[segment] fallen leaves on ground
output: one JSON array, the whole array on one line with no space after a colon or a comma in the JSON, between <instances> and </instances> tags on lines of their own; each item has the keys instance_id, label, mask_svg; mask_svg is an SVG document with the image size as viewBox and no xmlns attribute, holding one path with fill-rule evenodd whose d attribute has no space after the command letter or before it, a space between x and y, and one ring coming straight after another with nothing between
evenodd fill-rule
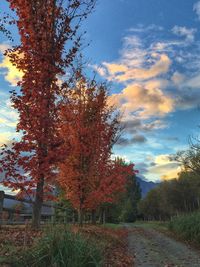
<instances>
[{"instance_id":1,"label":"fallen leaves on ground","mask_svg":"<svg viewBox=\"0 0 200 267\"><path fill-rule=\"evenodd\" d=\"M104 227L92 226L85 226L82 228L74 228L75 231L79 230L78 231L89 236L90 237L94 238L97 242L105 244L104 245L104 255L105 259L104 263L104 267L130 267L134 266L134 259L128 252L128 247L127 240L128 230L127 230L123 228L113 229Z\"/></svg>"},{"instance_id":2,"label":"fallen leaves on ground","mask_svg":"<svg viewBox=\"0 0 200 267\"><path fill-rule=\"evenodd\" d=\"M72 231L80 233L89 238L94 239L96 243L103 247L104 259L104 267L130 267L134 266L134 260L132 256L128 252L127 240L128 230L122 228L114 229L98 226L93 226L90 225L82 227L74 226L71 227ZM32 246L36 240L42 236L43 231L35 231L30 228L22 227L7 227L0 229L0 257L5 257L7 258Z\"/></svg>"},{"instance_id":3,"label":"fallen leaves on ground","mask_svg":"<svg viewBox=\"0 0 200 267\"><path fill-rule=\"evenodd\" d=\"M13 254L21 251L32 245L37 238L41 237L42 233L42 231L35 231L29 228L25 227L4 227L0 228L0 257L6 256L5 257L13 256Z\"/></svg>"}]
</instances>

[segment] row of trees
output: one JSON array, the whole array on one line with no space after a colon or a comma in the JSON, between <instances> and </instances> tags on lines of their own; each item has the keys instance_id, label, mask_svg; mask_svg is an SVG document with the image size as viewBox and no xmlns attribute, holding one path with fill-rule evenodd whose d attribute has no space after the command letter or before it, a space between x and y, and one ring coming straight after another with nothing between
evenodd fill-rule
<instances>
[{"instance_id":1,"label":"row of trees","mask_svg":"<svg viewBox=\"0 0 200 267\"><path fill-rule=\"evenodd\" d=\"M179 152L171 158L179 162L182 167L182 170L179 174L179 178L171 180L162 182L158 187L150 191L145 198L141 201L139 206L140 212L145 219L152 220L169 220L172 216L177 215L184 213L192 212L200 208L200 143L198 139L191 139L189 149Z\"/></svg>"},{"instance_id":2,"label":"row of trees","mask_svg":"<svg viewBox=\"0 0 200 267\"><path fill-rule=\"evenodd\" d=\"M140 202L139 207L140 214L142 215L145 220L168 220L172 217L184 213L192 212L200 208L200 181L198 176L192 173L181 172L178 179L174 179L170 181L166 181L161 183L158 187L150 191L144 199Z\"/></svg>"},{"instance_id":3,"label":"row of trees","mask_svg":"<svg viewBox=\"0 0 200 267\"><path fill-rule=\"evenodd\" d=\"M102 223L106 223L133 222L137 219L138 215L138 204L141 198L141 191L140 186L136 179L136 175L130 175L126 177L126 190L123 190L123 192L119 192L117 195L116 201L101 203L96 209L91 211L87 209L84 213L83 216L85 222L90 222L94 224L97 222ZM65 192L61 190L59 194L59 198L57 203L57 207L55 216L55 220L61 222L65 221L76 222L78 219L78 215L77 211L73 206L70 201L65 198Z\"/></svg>"},{"instance_id":4,"label":"row of trees","mask_svg":"<svg viewBox=\"0 0 200 267\"><path fill-rule=\"evenodd\" d=\"M67 199L69 199L73 206L78 211L80 224L82 224L83 212L89 210L94 214L95 212L102 204L115 202L118 198L120 193L125 190L127 176L134 174L133 168L133 164L125 165L121 159L111 160L112 147L118 138L120 131L119 115L117 111L108 105L108 98L106 85L98 85L94 80L90 81L85 79L80 72L76 72L74 86L64 94L62 101L60 101L60 120L59 127L60 139L64 141L60 147L62 150L62 158L58 164L59 172L57 176L57 181L66 194Z\"/></svg>"},{"instance_id":5,"label":"row of trees","mask_svg":"<svg viewBox=\"0 0 200 267\"><path fill-rule=\"evenodd\" d=\"M30 195L34 194L33 219L33 227L38 228L40 224L41 208L45 197L52 197L52 192L56 187L60 187L79 214L79 222L82 224L84 210L93 212L103 204L115 202L121 192L126 189L126 175L134 175L133 164L125 165L119 160L111 160L112 146L116 141L120 132L120 116L116 109L108 105L108 94L106 85L87 79L84 74L81 67L75 67L75 60L81 46L81 37L79 33L79 28L81 23L93 9L95 4L95 0L7 0L15 14L15 19L9 22L17 26L20 37L20 44L11 49L7 50L6 54L10 60L23 74L22 80L18 84L19 89L11 91L11 99L12 105L20 115L16 130L21 134L21 139L13 141L11 146L5 145L2 150L0 163L1 171L4 175L4 185Z\"/></svg>"}]
</instances>

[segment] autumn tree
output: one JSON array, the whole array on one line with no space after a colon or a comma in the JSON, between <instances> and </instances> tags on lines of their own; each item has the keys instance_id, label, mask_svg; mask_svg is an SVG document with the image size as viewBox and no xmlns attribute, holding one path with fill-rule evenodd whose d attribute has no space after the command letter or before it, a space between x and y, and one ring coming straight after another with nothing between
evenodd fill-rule
<instances>
[{"instance_id":1,"label":"autumn tree","mask_svg":"<svg viewBox=\"0 0 200 267\"><path fill-rule=\"evenodd\" d=\"M95 0L7 0L15 14L16 19L10 23L17 24L20 37L20 45L16 46L12 49L8 50L6 54L10 60L23 74L22 80L18 84L20 91L11 91L11 98L12 104L19 114L19 121L17 126L17 130L21 135L21 140L13 142L13 146L9 149L5 146L3 152L3 158L1 161L1 168L5 175L4 184L9 187L30 193L35 190L35 198L33 210L33 227L38 228L40 223L41 209L45 192L50 190L54 181L56 162L59 158L60 153L57 153L60 142L56 128L58 107L57 104L61 92L66 85L62 83L62 77L66 75L79 49L81 40L78 30L81 23L91 11L95 4Z\"/></svg>"},{"instance_id":2,"label":"autumn tree","mask_svg":"<svg viewBox=\"0 0 200 267\"><path fill-rule=\"evenodd\" d=\"M132 169L132 173L130 170L125 173L125 189L121 191L119 191L116 195L116 200L111 203L103 203L103 205L101 205L100 214L100 219L101 223L108 222L112 223L125 222L132 222L136 220L138 213L138 203L141 198L141 191L139 183L137 182L136 175L134 174L138 173L138 171ZM120 164L125 167L130 167L130 165L123 160L118 158L118 164ZM133 163L131 168L135 167Z\"/></svg>"},{"instance_id":3,"label":"autumn tree","mask_svg":"<svg viewBox=\"0 0 200 267\"><path fill-rule=\"evenodd\" d=\"M127 177L135 175L136 171L134 169L134 164L130 164L122 165L120 160L116 158L117 159L111 160L113 159L109 159L107 164L105 164L105 168L102 172L99 177L101 186L97 187L96 186L96 191L92 191L94 192L91 194L91 200L94 199L93 201L93 205L96 201L96 206L94 206L94 211L96 207L101 207L101 210L103 218L102 217L101 221L105 222L106 216L106 211L105 207L112 205L112 206L119 202L122 194L126 195L127 192L128 194L128 182Z\"/></svg>"},{"instance_id":4,"label":"autumn tree","mask_svg":"<svg viewBox=\"0 0 200 267\"><path fill-rule=\"evenodd\" d=\"M59 169L58 182L66 193L66 197L71 201L74 207L79 212L79 221L82 225L83 211L88 210L94 211L101 203L114 201L118 191L124 190L125 179L125 175L132 170L130 166L126 168L119 164L118 161L111 160L112 147L115 142L120 130L119 117L118 112L108 105L108 97L106 85L102 84L98 85L94 80L90 81L85 78L81 71L76 73L75 82L70 91L70 98L68 90L67 97L63 96L61 103L60 123L60 139L63 140L63 146L62 156L66 151L66 156L63 157L63 161L59 165Z\"/></svg>"}]
</instances>

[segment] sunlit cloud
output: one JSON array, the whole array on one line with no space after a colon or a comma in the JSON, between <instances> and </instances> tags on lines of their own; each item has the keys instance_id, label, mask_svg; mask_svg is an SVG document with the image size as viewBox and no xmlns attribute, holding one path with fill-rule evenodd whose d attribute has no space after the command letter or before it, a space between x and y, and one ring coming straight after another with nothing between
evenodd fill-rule
<instances>
[{"instance_id":1,"label":"sunlit cloud","mask_svg":"<svg viewBox=\"0 0 200 267\"><path fill-rule=\"evenodd\" d=\"M111 63L103 63L103 65L107 68L108 74L108 79L111 80L115 80L119 82L125 82L133 80L145 80L159 76L159 75L167 73L169 69L171 62L168 56L164 54L159 55L157 54L152 54L152 60L154 61L152 65L148 68L131 68L121 64Z\"/></svg>"},{"instance_id":2,"label":"sunlit cloud","mask_svg":"<svg viewBox=\"0 0 200 267\"><path fill-rule=\"evenodd\" d=\"M132 36L128 36L123 39L123 47L120 52L120 58L113 62L103 62L100 67L94 66L94 67L99 74L111 81L123 84L125 85L121 92L110 96L110 103L119 107L122 111L126 120L133 120L136 118L143 119L143 120L155 117L163 117L173 111L175 107L173 98L169 93L165 92L165 89L171 81L167 79L163 79L164 75L167 75L170 69L172 62L170 58L163 50L161 52L161 42L155 50L156 45L150 45L147 49L143 44L141 38L138 36L134 35ZM177 82L178 77L174 76L174 80Z\"/></svg>"},{"instance_id":3,"label":"sunlit cloud","mask_svg":"<svg viewBox=\"0 0 200 267\"><path fill-rule=\"evenodd\" d=\"M4 145L2 144L7 144L13 140L13 139L18 137L19 135L19 134L11 132L0 132L0 146Z\"/></svg>"},{"instance_id":4,"label":"sunlit cloud","mask_svg":"<svg viewBox=\"0 0 200 267\"><path fill-rule=\"evenodd\" d=\"M113 62L103 62L101 67L99 73L104 76L109 80L111 80L123 83L125 82L139 80L145 80L157 77L168 72L171 64L171 61L167 54L156 51L154 47L145 48L140 38L135 35L131 35L133 36L128 36L123 39L123 47L120 53L120 59Z\"/></svg>"},{"instance_id":5,"label":"sunlit cloud","mask_svg":"<svg viewBox=\"0 0 200 267\"><path fill-rule=\"evenodd\" d=\"M9 47L7 44L0 44L0 51L2 55L2 60L0 63L1 75L3 75L6 81L10 83L12 87L13 86L16 86L17 84L21 79L23 75L23 72L18 70L11 62L9 56L7 55L3 55L4 53Z\"/></svg>"},{"instance_id":6,"label":"sunlit cloud","mask_svg":"<svg viewBox=\"0 0 200 267\"><path fill-rule=\"evenodd\" d=\"M142 120L163 118L178 110L185 109L191 109L200 104L200 94L197 90L200 86L200 59L199 54L200 44L193 42L196 29L177 25L172 28L172 33L177 37L164 40L155 37L149 42L149 37L150 31L145 31L144 27L140 26L129 31L129 35L123 38L123 46L119 53L119 58L111 62L103 62L99 68L95 67L97 72L102 76L110 81L117 83L123 86L121 92L114 93L110 97L110 102L118 106L123 111L124 117L123 121L129 121L137 119ZM193 48L193 54L188 48L189 45ZM184 40L180 40L180 37L184 37Z\"/></svg>"},{"instance_id":7,"label":"sunlit cloud","mask_svg":"<svg viewBox=\"0 0 200 267\"><path fill-rule=\"evenodd\" d=\"M153 181L157 181L168 180L177 178L181 170L180 164L174 161L171 161L170 156L169 154L161 154L156 156L152 153L149 151L138 151L136 150L133 155L129 154L126 156L127 160L129 159L133 159L137 169L139 170L139 176L141 177L145 177L149 180Z\"/></svg>"},{"instance_id":8,"label":"sunlit cloud","mask_svg":"<svg viewBox=\"0 0 200 267\"><path fill-rule=\"evenodd\" d=\"M16 86L17 84L21 79L23 75L22 72L19 71L10 61L7 55L6 57L4 57L2 62L0 63L0 67L1 69L5 69L5 72L3 73L5 77L5 80L9 82L12 86Z\"/></svg>"},{"instance_id":9,"label":"sunlit cloud","mask_svg":"<svg viewBox=\"0 0 200 267\"><path fill-rule=\"evenodd\" d=\"M164 155L160 155L156 156L153 162L154 163L152 167L151 166L148 168L148 172L152 174L151 175L157 178L158 179L164 180L168 180L173 179L178 177L178 173L182 170L181 169L178 163L170 160L170 155L166 154L162 154Z\"/></svg>"},{"instance_id":10,"label":"sunlit cloud","mask_svg":"<svg viewBox=\"0 0 200 267\"><path fill-rule=\"evenodd\" d=\"M169 96L163 92L160 88L156 86L156 82L155 84L150 82L145 85L137 84L130 84L118 94L113 94L110 98L111 103L116 105L120 107L122 111L124 111L126 118L135 116L136 117L146 119L155 116L159 116L161 117L173 111L174 107L174 100Z\"/></svg>"}]
</instances>

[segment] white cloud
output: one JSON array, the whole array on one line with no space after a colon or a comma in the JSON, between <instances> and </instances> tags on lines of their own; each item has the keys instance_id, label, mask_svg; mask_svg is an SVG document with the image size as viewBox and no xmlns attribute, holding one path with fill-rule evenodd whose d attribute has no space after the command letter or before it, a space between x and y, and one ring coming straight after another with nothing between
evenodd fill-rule
<instances>
[{"instance_id":1,"label":"white cloud","mask_svg":"<svg viewBox=\"0 0 200 267\"><path fill-rule=\"evenodd\" d=\"M18 121L18 114L16 110L12 107L9 97L9 94L1 91L0 96L0 123L1 129L6 128L6 129L9 128L9 132L11 130L14 130Z\"/></svg>"},{"instance_id":2,"label":"white cloud","mask_svg":"<svg viewBox=\"0 0 200 267\"><path fill-rule=\"evenodd\" d=\"M89 65L89 67L91 67L101 76L106 76L106 72L105 68L102 67L95 64L93 65Z\"/></svg>"},{"instance_id":3,"label":"white cloud","mask_svg":"<svg viewBox=\"0 0 200 267\"><path fill-rule=\"evenodd\" d=\"M140 33L151 31L162 31L163 29L163 27L158 25L152 24L148 26L145 26L141 24L140 24L136 27L132 27L128 30L131 32Z\"/></svg>"},{"instance_id":4,"label":"white cloud","mask_svg":"<svg viewBox=\"0 0 200 267\"><path fill-rule=\"evenodd\" d=\"M183 26L184 27L178 26L177 25L173 27L172 30L172 31L175 35L185 37L185 41L189 43L193 42L195 37L196 36L194 36L197 30L193 28L187 28Z\"/></svg>"},{"instance_id":5,"label":"white cloud","mask_svg":"<svg viewBox=\"0 0 200 267\"><path fill-rule=\"evenodd\" d=\"M200 1L199 1L195 3L193 7L193 9L196 13L198 17L199 21L200 19Z\"/></svg>"},{"instance_id":6,"label":"white cloud","mask_svg":"<svg viewBox=\"0 0 200 267\"><path fill-rule=\"evenodd\" d=\"M9 45L5 43L1 43L0 46L0 53L3 54L4 54L6 50L10 48L10 46Z\"/></svg>"},{"instance_id":7,"label":"white cloud","mask_svg":"<svg viewBox=\"0 0 200 267\"><path fill-rule=\"evenodd\" d=\"M171 79L176 86L177 86L181 85L184 81L186 77L184 77L186 76L182 74L177 71L176 70L173 74Z\"/></svg>"},{"instance_id":8,"label":"white cloud","mask_svg":"<svg viewBox=\"0 0 200 267\"><path fill-rule=\"evenodd\" d=\"M187 80L186 85L187 86L190 88L194 88L199 89L200 87L200 73L196 75L190 79Z\"/></svg>"}]
</instances>

